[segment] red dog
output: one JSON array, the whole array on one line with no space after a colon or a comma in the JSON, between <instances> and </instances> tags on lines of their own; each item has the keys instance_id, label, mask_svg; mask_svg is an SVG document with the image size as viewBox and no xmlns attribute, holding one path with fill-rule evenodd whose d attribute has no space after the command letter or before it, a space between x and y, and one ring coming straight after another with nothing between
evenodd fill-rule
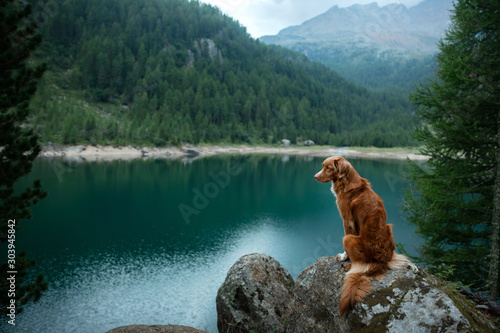
<instances>
[{"instance_id":1,"label":"red dog","mask_svg":"<svg viewBox=\"0 0 500 333\"><path fill-rule=\"evenodd\" d=\"M339 307L341 317L356 303L362 301L371 290L371 280L384 274L389 269L395 269L407 262L407 258L402 255L396 254L391 225L386 224L387 215L382 200L372 189L370 184L366 179L362 178L347 160L339 156L333 156L323 161L323 169L314 176L316 180L322 182L332 182L332 191L336 197L339 212L343 220L345 236L343 242L344 253L337 255L337 260L344 261L350 258L352 265L347 266L348 272L345 278Z\"/></svg>"}]
</instances>

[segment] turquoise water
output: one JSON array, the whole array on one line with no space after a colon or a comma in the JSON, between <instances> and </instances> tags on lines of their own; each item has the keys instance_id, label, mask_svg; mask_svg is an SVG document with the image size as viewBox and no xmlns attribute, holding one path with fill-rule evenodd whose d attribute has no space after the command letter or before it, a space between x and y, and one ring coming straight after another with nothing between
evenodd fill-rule
<instances>
[{"instance_id":1,"label":"turquoise water","mask_svg":"<svg viewBox=\"0 0 500 333\"><path fill-rule=\"evenodd\" d=\"M280 155L248 155L205 158L191 161L171 160L145 160L92 163L78 163L44 159L37 161L30 179L40 179L50 195L33 208L33 220L22 222L23 227L16 236L17 247L26 250L49 282L49 289L38 303L30 305L16 319L15 332L105 332L114 327L133 324L175 324L191 326L211 332L217 332L215 301L217 291L230 267L244 254L262 252L273 256L296 278L301 271L322 256L333 256L341 251L342 225L329 184L315 182L313 176L321 168L322 158ZM420 241L401 216L401 196L406 185L402 180L402 161L349 159L360 174L371 181L374 189L383 199L388 213L388 222L392 223L396 242L405 243L406 250L412 254Z\"/></svg>"}]
</instances>

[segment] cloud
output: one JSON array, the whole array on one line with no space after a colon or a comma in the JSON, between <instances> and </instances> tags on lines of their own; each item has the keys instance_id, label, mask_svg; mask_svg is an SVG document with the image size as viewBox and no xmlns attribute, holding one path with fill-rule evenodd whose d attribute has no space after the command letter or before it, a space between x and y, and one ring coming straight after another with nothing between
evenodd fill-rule
<instances>
[{"instance_id":1,"label":"cloud","mask_svg":"<svg viewBox=\"0 0 500 333\"><path fill-rule=\"evenodd\" d=\"M277 34L280 30L293 25L300 25L305 21L323 13L335 5L342 7L346 7L356 4L366 4L376 2L382 7L391 3L401 3L409 7L414 6L424 0L320 0L219 0L200 0L201 2L208 3L218 7L226 14L234 19L247 28L247 31L252 37L257 38L266 35L272 35Z\"/></svg>"}]
</instances>

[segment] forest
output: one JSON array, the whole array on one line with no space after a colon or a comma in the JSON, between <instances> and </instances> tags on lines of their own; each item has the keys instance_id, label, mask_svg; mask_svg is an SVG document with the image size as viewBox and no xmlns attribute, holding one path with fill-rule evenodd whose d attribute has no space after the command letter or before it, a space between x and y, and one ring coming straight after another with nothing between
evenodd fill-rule
<instances>
[{"instance_id":1,"label":"forest","mask_svg":"<svg viewBox=\"0 0 500 333\"><path fill-rule=\"evenodd\" d=\"M420 153L430 158L425 162L408 162L406 173L410 183L402 206L406 217L424 241L415 260L426 265L430 272L456 283L448 286L464 288L491 298L485 307L498 314L498 299L500 195L500 70L499 61L500 3L496 0L478 1L456 0L451 27L439 44L437 77L409 95L416 114L405 97L385 91L373 91L356 85L323 66L297 53L280 48L267 46L249 37L244 28L212 7L194 1L156 0L135 3L130 0L46 2L33 1L38 25L31 25L31 9L24 1L8 0L0 5L0 52L0 175L0 242L13 244L10 230L17 230L17 221L31 218L30 207L47 195L38 180L23 191L17 191L15 183L31 172L33 162L41 150L37 135L46 143L136 144L173 145L188 143L278 143L282 137L297 142L310 138L320 144L393 146L416 144L411 141L412 130L419 122L414 136L420 145ZM14 297L7 293L8 283L1 286L0 309L5 314L7 302L22 306L31 300L37 301L48 286L42 274L28 284L23 281L33 262L20 253L8 269L16 269L18 290ZM3 263L0 271L5 281L8 263Z\"/></svg>"},{"instance_id":2,"label":"forest","mask_svg":"<svg viewBox=\"0 0 500 333\"><path fill-rule=\"evenodd\" d=\"M424 83L431 78L437 69L437 63L434 55L423 55L419 57L404 58L395 56L388 52L379 57L367 50L366 54L357 55L356 62L352 62L353 54L344 54L343 50L338 50L337 55L333 60L319 52L316 54L307 53L310 59L319 61L336 71L342 76L351 79L356 83L368 88L378 90L390 90L407 95L417 87L419 83Z\"/></svg>"},{"instance_id":3,"label":"forest","mask_svg":"<svg viewBox=\"0 0 500 333\"><path fill-rule=\"evenodd\" d=\"M152 0L148 1L116 0L99 1L95 0L57 2L32 0L35 16L45 18L38 23L44 40L32 61L47 63L48 69L32 102L33 115L29 121L44 142L70 144L81 143L122 145L126 144L167 145L218 143L275 144L286 138L295 144L311 139L317 144L344 146L372 146L385 147L414 145L410 133L418 121L408 98L390 91L376 92L356 85L325 66L309 60L299 53L275 46L268 46L250 37L245 28L213 7L196 1L174 0Z\"/></svg>"}]
</instances>

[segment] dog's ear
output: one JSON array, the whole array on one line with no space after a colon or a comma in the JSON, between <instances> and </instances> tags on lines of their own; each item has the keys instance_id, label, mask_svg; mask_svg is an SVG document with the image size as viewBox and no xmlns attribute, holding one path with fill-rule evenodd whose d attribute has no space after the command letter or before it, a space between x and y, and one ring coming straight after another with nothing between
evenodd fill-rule
<instances>
[{"instance_id":1,"label":"dog's ear","mask_svg":"<svg viewBox=\"0 0 500 333\"><path fill-rule=\"evenodd\" d=\"M337 176L340 179L348 178L348 176L352 167L351 166L349 162L343 158L340 158L336 160L335 159L334 163Z\"/></svg>"}]
</instances>

